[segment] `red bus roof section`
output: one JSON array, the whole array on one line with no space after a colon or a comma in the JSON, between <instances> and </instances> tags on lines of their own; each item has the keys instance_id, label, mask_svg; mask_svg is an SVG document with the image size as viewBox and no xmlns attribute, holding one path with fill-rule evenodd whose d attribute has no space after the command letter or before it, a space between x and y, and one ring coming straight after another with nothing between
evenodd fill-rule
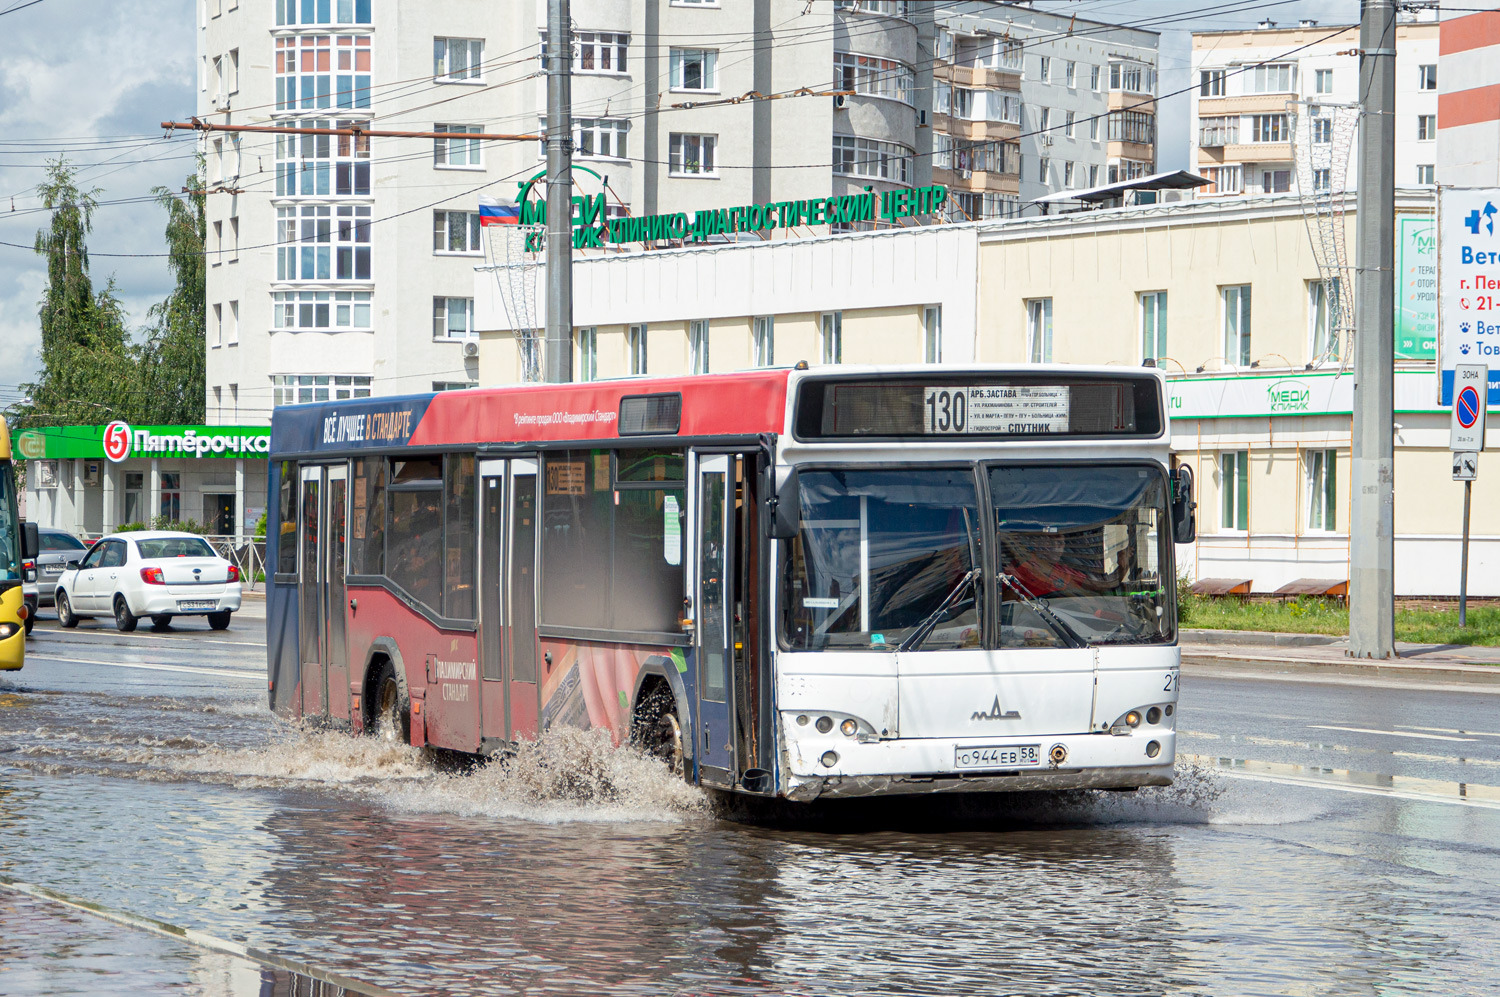
<instances>
[{"instance_id":1,"label":"red bus roof section","mask_svg":"<svg viewBox=\"0 0 1500 997\"><path fill-rule=\"evenodd\" d=\"M681 437L742 436L781 432L785 426L789 369L562 384L543 384L443 392L435 395L408 442L414 445L620 439L617 423L622 397L676 392L682 395Z\"/></svg>"}]
</instances>

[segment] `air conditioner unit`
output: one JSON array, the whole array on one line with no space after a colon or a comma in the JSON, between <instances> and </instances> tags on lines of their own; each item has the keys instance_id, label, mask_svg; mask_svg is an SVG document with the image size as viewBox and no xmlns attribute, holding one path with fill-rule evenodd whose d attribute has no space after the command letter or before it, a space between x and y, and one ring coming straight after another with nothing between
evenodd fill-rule
<instances>
[{"instance_id":1,"label":"air conditioner unit","mask_svg":"<svg viewBox=\"0 0 1500 997\"><path fill-rule=\"evenodd\" d=\"M214 108L217 110L230 110L230 96L227 94L219 94L214 97Z\"/></svg>"},{"instance_id":2,"label":"air conditioner unit","mask_svg":"<svg viewBox=\"0 0 1500 997\"><path fill-rule=\"evenodd\" d=\"M463 343L462 351L465 358L477 358L479 353L479 342L472 340L468 340Z\"/></svg>"},{"instance_id":3,"label":"air conditioner unit","mask_svg":"<svg viewBox=\"0 0 1500 997\"><path fill-rule=\"evenodd\" d=\"M88 485L98 485L100 478L101 463L97 461L85 461L82 478L84 483Z\"/></svg>"},{"instance_id":4,"label":"air conditioner unit","mask_svg":"<svg viewBox=\"0 0 1500 997\"><path fill-rule=\"evenodd\" d=\"M1040 135L1040 144L1044 146L1051 146L1053 143L1053 137L1049 134Z\"/></svg>"},{"instance_id":5,"label":"air conditioner unit","mask_svg":"<svg viewBox=\"0 0 1500 997\"><path fill-rule=\"evenodd\" d=\"M958 178L967 180L972 177L972 169L961 169L956 170Z\"/></svg>"},{"instance_id":6,"label":"air conditioner unit","mask_svg":"<svg viewBox=\"0 0 1500 997\"><path fill-rule=\"evenodd\" d=\"M845 108L847 99L846 95L840 94L834 96L833 100L835 109L840 109Z\"/></svg>"}]
</instances>

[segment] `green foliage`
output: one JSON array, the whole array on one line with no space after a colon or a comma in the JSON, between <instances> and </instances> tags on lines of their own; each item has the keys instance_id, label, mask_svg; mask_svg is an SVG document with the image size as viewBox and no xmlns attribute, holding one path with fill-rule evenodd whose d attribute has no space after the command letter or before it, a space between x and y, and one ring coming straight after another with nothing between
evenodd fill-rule
<instances>
[{"instance_id":1,"label":"green foliage","mask_svg":"<svg viewBox=\"0 0 1500 997\"><path fill-rule=\"evenodd\" d=\"M1267 631L1345 636L1349 630L1347 606L1335 599L1308 597L1264 601L1179 595L1179 620L1183 627L1210 629ZM1469 607L1466 628L1459 628L1457 607L1456 603L1440 608L1398 608L1395 623L1396 640L1420 643L1474 645L1500 645L1500 607Z\"/></svg>"},{"instance_id":2,"label":"green foliage","mask_svg":"<svg viewBox=\"0 0 1500 997\"><path fill-rule=\"evenodd\" d=\"M267 521L267 513L263 511L258 520L253 534L256 539L264 539L266 535Z\"/></svg>"},{"instance_id":3,"label":"green foliage","mask_svg":"<svg viewBox=\"0 0 1500 997\"><path fill-rule=\"evenodd\" d=\"M193 533L201 536L210 534L207 526L192 519L182 520L173 520L166 516L156 516L149 523L137 521L121 525L116 528L115 532L160 531L171 531Z\"/></svg>"},{"instance_id":4,"label":"green foliage","mask_svg":"<svg viewBox=\"0 0 1500 997\"><path fill-rule=\"evenodd\" d=\"M40 379L22 387L29 400L11 409L18 425L100 424L116 418L144 424L194 424L204 422L205 234L203 162L187 180L190 194L181 199L162 187L153 191L167 213L166 241L176 286L168 298L150 309L144 342L133 343L113 275L96 292L90 274L86 241L101 189L81 189L77 183L78 168L63 158L50 161L45 179L37 186L38 195L51 214L48 224L36 234L35 251L46 259L47 282L38 311L42 337Z\"/></svg>"}]
</instances>

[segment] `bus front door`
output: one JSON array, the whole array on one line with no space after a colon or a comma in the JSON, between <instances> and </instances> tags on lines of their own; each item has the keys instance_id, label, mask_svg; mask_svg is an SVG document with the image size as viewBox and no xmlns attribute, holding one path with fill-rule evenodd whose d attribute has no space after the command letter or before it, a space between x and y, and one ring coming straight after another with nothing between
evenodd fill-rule
<instances>
[{"instance_id":1,"label":"bus front door","mask_svg":"<svg viewBox=\"0 0 1500 997\"><path fill-rule=\"evenodd\" d=\"M298 579L301 709L302 716L345 720L349 719L346 586L347 466L304 465L301 470L301 544Z\"/></svg>"},{"instance_id":2,"label":"bus front door","mask_svg":"<svg viewBox=\"0 0 1500 997\"><path fill-rule=\"evenodd\" d=\"M508 699L511 740L537 738L539 713L537 616L538 462L533 458L510 460L510 516L506 554L509 564L506 590L508 606Z\"/></svg>"},{"instance_id":3,"label":"bus front door","mask_svg":"<svg viewBox=\"0 0 1500 997\"><path fill-rule=\"evenodd\" d=\"M303 717L318 717L325 713L327 675L322 663L325 634L324 594L319 579L323 573L322 544L324 466L303 466L301 472L299 581L298 585L301 710Z\"/></svg>"},{"instance_id":4,"label":"bus front door","mask_svg":"<svg viewBox=\"0 0 1500 997\"><path fill-rule=\"evenodd\" d=\"M697 464L695 583L696 645L694 649L697 719L694 735L700 782L728 787L734 784L733 731L731 725L729 666L733 658L733 603L732 596L734 529L734 498L730 455L700 455Z\"/></svg>"},{"instance_id":5,"label":"bus front door","mask_svg":"<svg viewBox=\"0 0 1500 997\"><path fill-rule=\"evenodd\" d=\"M481 749L487 752L509 740L509 707L506 694L505 655L509 629L505 618L507 513L506 490L507 461L486 459L479 464L480 512L479 559L480 593L479 607L481 704Z\"/></svg>"}]
</instances>

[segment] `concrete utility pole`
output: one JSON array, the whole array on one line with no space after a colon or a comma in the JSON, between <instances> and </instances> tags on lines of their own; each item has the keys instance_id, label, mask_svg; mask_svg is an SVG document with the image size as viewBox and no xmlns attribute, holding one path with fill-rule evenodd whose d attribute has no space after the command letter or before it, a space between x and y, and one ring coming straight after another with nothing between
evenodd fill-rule
<instances>
[{"instance_id":1,"label":"concrete utility pole","mask_svg":"<svg viewBox=\"0 0 1500 997\"><path fill-rule=\"evenodd\" d=\"M1357 201L1356 310L1351 497L1350 656L1387 659L1394 654L1393 520L1394 378L1394 196L1396 7L1393 0L1363 0L1360 41L1361 121Z\"/></svg>"},{"instance_id":2,"label":"concrete utility pole","mask_svg":"<svg viewBox=\"0 0 1500 997\"><path fill-rule=\"evenodd\" d=\"M572 298L571 265L572 256L571 103L571 29L570 0L548 0L547 117L547 218L546 315L543 364L544 380L551 382L571 382Z\"/></svg>"}]
</instances>

